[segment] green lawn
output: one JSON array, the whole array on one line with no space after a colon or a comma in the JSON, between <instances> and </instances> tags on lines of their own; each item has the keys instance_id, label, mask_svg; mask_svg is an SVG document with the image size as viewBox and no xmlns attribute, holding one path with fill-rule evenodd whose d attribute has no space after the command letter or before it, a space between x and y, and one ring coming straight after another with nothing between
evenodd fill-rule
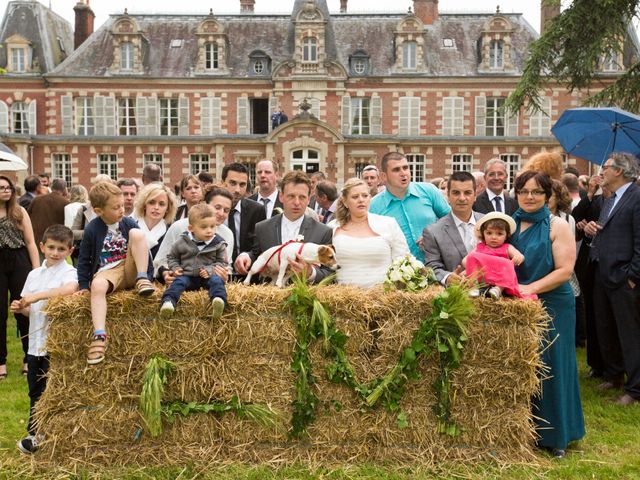
<instances>
[{"instance_id":1,"label":"green lawn","mask_svg":"<svg viewBox=\"0 0 640 480\"><path fill-rule=\"evenodd\" d=\"M0 479L29 478L84 478L177 479L199 478L222 479L320 479L352 480L457 478L480 479L540 479L640 479L640 404L630 407L620 407L613 404L614 394L604 394L596 390L597 381L585 380L586 368L584 351L579 351L579 363L582 382L582 396L588 436L572 448L566 459L557 461L541 454L539 467L517 467L505 469L490 463L475 465L442 465L437 469L412 468L388 466L352 465L340 468L307 469L304 465L277 469L266 466L235 466L203 471L189 465L181 469L139 469L121 470L116 467L72 474L58 471L35 476L27 470L32 467L30 459L20 454L15 447L16 441L24 436L28 414L27 379L20 374L21 364L20 346L15 334L15 323L11 317L8 329L9 343L8 378L0 383Z\"/></svg>"}]
</instances>

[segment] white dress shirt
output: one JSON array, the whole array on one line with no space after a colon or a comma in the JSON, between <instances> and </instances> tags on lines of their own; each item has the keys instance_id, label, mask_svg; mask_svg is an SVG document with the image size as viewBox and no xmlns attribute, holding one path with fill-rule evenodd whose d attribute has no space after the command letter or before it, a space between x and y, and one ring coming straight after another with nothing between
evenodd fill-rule
<instances>
[{"instance_id":1,"label":"white dress shirt","mask_svg":"<svg viewBox=\"0 0 640 480\"><path fill-rule=\"evenodd\" d=\"M273 212L276 202L278 198L279 191L276 189L270 196L264 197L258 192L257 200L260 204L264 205L264 199L269 199L265 207L266 218L268 219L272 217Z\"/></svg>"},{"instance_id":2,"label":"white dress shirt","mask_svg":"<svg viewBox=\"0 0 640 480\"><path fill-rule=\"evenodd\" d=\"M506 213L505 208L505 201L504 190L498 195L497 195L487 188L486 190L488 195L489 200L495 212L496 210L496 203L494 200L495 196L500 198L501 211L502 213Z\"/></svg>"},{"instance_id":3,"label":"white dress shirt","mask_svg":"<svg viewBox=\"0 0 640 480\"><path fill-rule=\"evenodd\" d=\"M297 219L298 220L291 221L284 215L282 215L281 230L281 239L283 244L289 241L295 240L299 233L302 223L304 219L304 215Z\"/></svg>"}]
</instances>

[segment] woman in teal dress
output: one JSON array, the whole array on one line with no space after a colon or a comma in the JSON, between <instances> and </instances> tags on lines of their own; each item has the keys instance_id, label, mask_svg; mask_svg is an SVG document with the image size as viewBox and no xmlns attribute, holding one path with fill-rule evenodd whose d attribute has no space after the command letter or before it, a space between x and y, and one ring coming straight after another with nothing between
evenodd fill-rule
<instances>
[{"instance_id":1,"label":"woman in teal dress","mask_svg":"<svg viewBox=\"0 0 640 480\"><path fill-rule=\"evenodd\" d=\"M538 446L551 450L556 457L563 457L568 443L584 437L584 422L581 404L575 349L575 301L569 281L575 261L575 242L568 225L564 220L552 216L546 204L553 193L551 179L543 173L528 171L520 175L516 181L515 188L519 206L513 217L518 227L510 242L526 257L524 263L516 268L521 293L537 294L551 319L542 348L542 359L548 370L544 376L541 395L536 395L533 400L533 412L539 437Z\"/></svg>"}]
</instances>

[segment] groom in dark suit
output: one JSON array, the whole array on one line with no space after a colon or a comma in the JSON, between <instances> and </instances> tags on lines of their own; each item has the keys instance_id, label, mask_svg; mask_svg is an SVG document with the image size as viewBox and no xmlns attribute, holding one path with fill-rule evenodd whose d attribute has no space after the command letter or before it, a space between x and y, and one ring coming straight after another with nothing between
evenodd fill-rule
<instances>
[{"instance_id":1,"label":"groom in dark suit","mask_svg":"<svg viewBox=\"0 0 640 480\"><path fill-rule=\"evenodd\" d=\"M486 187L484 191L478 195L473 206L474 211L485 214L495 211L505 213L510 216L518 209L518 204L516 200L510 197L505 188L507 177L506 163L498 158L493 158L486 163L484 170L484 178L486 183Z\"/></svg>"},{"instance_id":2,"label":"groom in dark suit","mask_svg":"<svg viewBox=\"0 0 640 480\"><path fill-rule=\"evenodd\" d=\"M225 166L222 171L222 180L225 187L233 194L233 205L226 223L230 230L233 232L235 244L233 250L232 260L236 259L239 253L251 249L255 238L255 225L266 218L265 209L263 205L255 201L245 198L249 181L249 171L245 166L239 163L232 163Z\"/></svg>"},{"instance_id":3,"label":"groom in dark suit","mask_svg":"<svg viewBox=\"0 0 640 480\"><path fill-rule=\"evenodd\" d=\"M253 248L249 251L245 251L238 256L234 263L236 271L242 275L246 275L251 266L261 253L274 246L295 240L301 235L303 242L321 244L330 244L332 240L332 229L312 219L304 214L311 194L311 182L308 176L300 171L291 171L284 176L281 182L280 197L284 212L256 225L256 233ZM313 283L317 283L331 273L330 269L322 266L309 268L298 254L298 260L289 262L290 269L297 273L301 273L306 270L308 280Z\"/></svg>"},{"instance_id":4,"label":"groom in dark suit","mask_svg":"<svg viewBox=\"0 0 640 480\"><path fill-rule=\"evenodd\" d=\"M452 209L450 213L424 229L422 247L425 253L425 265L433 270L438 281L445 286L462 280L461 274L462 270L461 264L462 260L474 247L476 243L475 234L475 224L483 215L472 210L476 196L475 192L476 188L474 176L468 172L454 172L448 180L447 191L448 201Z\"/></svg>"},{"instance_id":5,"label":"groom in dark suit","mask_svg":"<svg viewBox=\"0 0 640 480\"><path fill-rule=\"evenodd\" d=\"M626 406L640 401L640 317L636 303L640 290L640 188L634 182L640 175L637 157L626 153L612 153L601 167L602 187L613 193L604 203L597 222L591 221L585 227L585 233L593 237L591 259L597 262L594 290L594 304L597 333L604 364L604 377L606 381L600 385L600 389L614 389L622 386L626 372L625 392L616 403Z\"/></svg>"}]
</instances>

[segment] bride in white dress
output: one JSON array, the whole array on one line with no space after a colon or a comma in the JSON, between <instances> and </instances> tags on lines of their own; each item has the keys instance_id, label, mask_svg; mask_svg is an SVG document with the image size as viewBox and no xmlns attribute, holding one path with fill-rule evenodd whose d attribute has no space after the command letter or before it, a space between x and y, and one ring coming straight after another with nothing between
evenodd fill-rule
<instances>
[{"instance_id":1,"label":"bride in white dress","mask_svg":"<svg viewBox=\"0 0 640 480\"><path fill-rule=\"evenodd\" d=\"M406 240L399 226L394 218L379 215L368 212L371 199L368 186L362 179L353 178L347 181L342 189L336 212L336 219L332 222L334 230L333 243L340 268L337 272L337 283L369 288L383 284L386 273L393 260L410 253Z\"/></svg>"}]
</instances>

